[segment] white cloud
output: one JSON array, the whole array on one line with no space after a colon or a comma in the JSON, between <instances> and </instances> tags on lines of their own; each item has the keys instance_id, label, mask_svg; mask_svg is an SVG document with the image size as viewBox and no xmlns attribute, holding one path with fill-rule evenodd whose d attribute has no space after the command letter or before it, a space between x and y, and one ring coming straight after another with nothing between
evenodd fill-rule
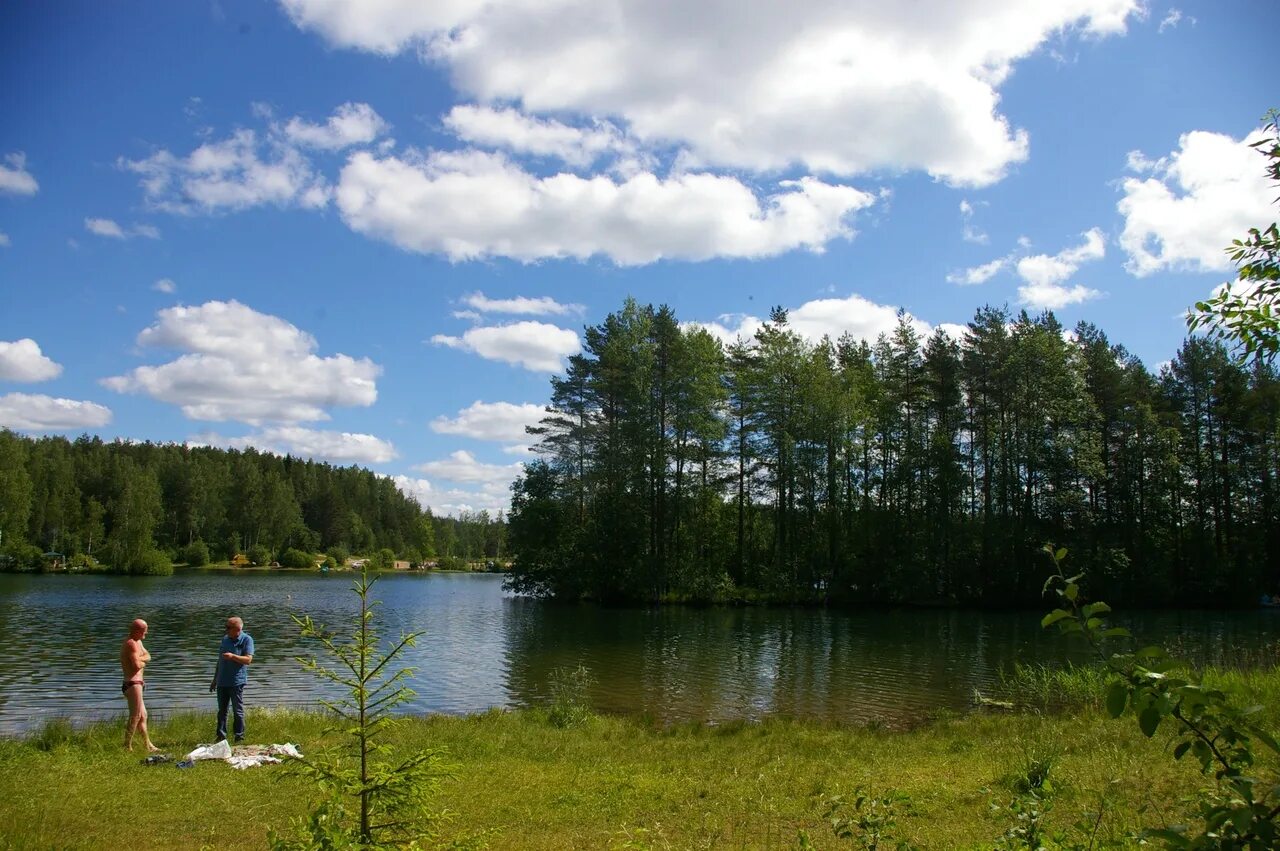
<instances>
[{"instance_id":1,"label":"white cloud","mask_svg":"<svg viewBox=\"0 0 1280 851\"><path fill-rule=\"evenodd\" d=\"M471 310L463 310L461 311L453 311L451 315L455 318L471 321L478 321L482 319L481 313Z\"/></svg>"},{"instance_id":2,"label":"white cloud","mask_svg":"<svg viewBox=\"0 0 1280 851\"><path fill-rule=\"evenodd\" d=\"M188 444L218 446L241 449L250 447L280 455L290 455L324 460L340 464L367 464L384 463L395 459L397 455L393 445L389 442L368 434L308 429L295 426L265 428L242 437L229 438L213 433L200 434L189 439Z\"/></svg>"},{"instance_id":3,"label":"white cloud","mask_svg":"<svg viewBox=\"0 0 1280 851\"><path fill-rule=\"evenodd\" d=\"M151 289L158 292L169 294L176 292L177 286L171 279L163 278L158 280L152 285Z\"/></svg>"},{"instance_id":4,"label":"white cloud","mask_svg":"<svg viewBox=\"0 0 1280 851\"><path fill-rule=\"evenodd\" d=\"M101 427L110 423L113 413L106 407L89 401L79 401L36 394L11 393L0 397L0 426L17 430L40 431L51 431Z\"/></svg>"},{"instance_id":5,"label":"white cloud","mask_svg":"<svg viewBox=\"0 0 1280 851\"><path fill-rule=\"evenodd\" d=\"M543 406L534 404L515 404L507 402L488 403L477 401L463 409L452 419L444 416L438 417L430 423L432 430L438 433L460 435L482 440L518 444L527 442L526 426L537 425L546 414Z\"/></svg>"},{"instance_id":6,"label":"white cloud","mask_svg":"<svg viewBox=\"0 0 1280 851\"><path fill-rule=\"evenodd\" d=\"M587 178L565 173L539 178L498 154L467 151L458 153L435 152L420 160L377 158L366 152L354 153L342 171L336 194L337 205L350 228L412 251L444 254L454 261L499 256L529 262L545 258L587 258L603 254L619 265L640 265L663 259L703 260L715 257L761 258L800 248L819 252L829 240L854 236L847 216L874 203L872 195L849 186L831 184L809 177L778 183L778 192L762 199L736 178L705 173L683 173L663 179L646 172L618 182L604 175Z\"/></svg>"},{"instance_id":7,"label":"white cloud","mask_svg":"<svg viewBox=\"0 0 1280 851\"><path fill-rule=\"evenodd\" d=\"M988 235L974 226L972 220L974 213L974 207L966 200L962 199L960 203L960 211L963 222L962 238L966 241L978 244L986 244L989 240Z\"/></svg>"},{"instance_id":8,"label":"white cloud","mask_svg":"<svg viewBox=\"0 0 1280 851\"><path fill-rule=\"evenodd\" d=\"M562 304L548 296L534 298L520 296L507 299L492 299L487 297L480 291L462 297L461 302L479 312L489 312L528 315L557 315L582 314L586 308L580 304ZM473 313L463 318L479 318L479 313Z\"/></svg>"},{"instance_id":9,"label":"white cloud","mask_svg":"<svg viewBox=\"0 0 1280 851\"><path fill-rule=\"evenodd\" d=\"M1070 278L1083 263L1099 259L1105 256L1105 238L1099 228L1093 228L1083 234L1084 242L1078 247L1063 250L1056 255L1034 255L1021 258L1016 264L1017 273L1031 285L1044 285L1057 284Z\"/></svg>"},{"instance_id":10,"label":"white cloud","mask_svg":"<svg viewBox=\"0 0 1280 851\"><path fill-rule=\"evenodd\" d=\"M8 247L12 244L10 238L5 232L0 232L0 247Z\"/></svg>"},{"instance_id":11,"label":"white cloud","mask_svg":"<svg viewBox=\"0 0 1280 851\"><path fill-rule=\"evenodd\" d=\"M142 160L119 160L120 167L140 175L142 188L149 204L156 209L174 213L191 214L243 209L268 204L284 207L322 208L328 204L330 189L299 150L274 137L261 142L253 130L241 129L226 139L201 145L185 157L176 156L167 150L161 150Z\"/></svg>"},{"instance_id":12,"label":"white cloud","mask_svg":"<svg viewBox=\"0 0 1280 851\"><path fill-rule=\"evenodd\" d=\"M1020 303L1032 308L1054 310L1096 298L1102 294L1098 291L1079 285L1070 287L1048 283L1032 283L1018 288Z\"/></svg>"},{"instance_id":13,"label":"white cloud","mask_svg":"<svg viewBox=\"0 0 1280 851\"><path fill-rule=\"evenodd\" d=\"M1158 33L1162 34L1169 29L1176 28L1181 22L1186 21L1190 26L1195 26L1198 21L1194 16L1184 15L1182 11L1176 8L1171 7L1164 18L1158 26Z\"/></svg>"},{"instance_id":14,"label":"white cloud","mask_svg":"<svg viewBox=\"0 0 1280 851\"><path fill-rule=\"evenodd\" d=\"M35 178L26 170L26 156L22 151L6 155L4 159L9 165L0 165L0 194L6 193L20 195L33 195L39 190L39 185Z\"/></svg>"},{"instance_id":15,"label":"white cloud","mask_svg":"<svg viewBox=\"0 0 1280 851\"><path fill-rule=\"evenodd\" d=\"M33 339L23 338L12 342L0 341L0 380L19 382L38 382L50 380L61 374L63 367L43 354L39 345Z\"/></svg>"},{"instance_id":16,"label":"white cloud","mask_svg":"<svg viewBox=\"0 0 1280 851\"><path fill-rule=\"evenodd\" d=\"M898 322L898 307L878 304L855 294L844 298L817 299L788 310L788 327L811 342L817 343L824 335L835 341L846 332L855 339L874 342L880 334L891 334ZM749 340L764 323L760 318L745 314L730 314L719 317L719 322L704 323L696 322L687 324L703 327L727 345L738 339ZM908 313L906 317L909 324L923 337L931 333L934 327Z\"/></svg>"},{"instance_id":17,"label":"white cloud","mask_svg":"<svg viewBox=\"0 0 1280 851\"><path fill-rule=\"evenodd\" d=\"M562 358L577 354L582 348L576 332L545 323L522 321L505 325L470 328L460 337L436 335L430 339L433 343L472 352L484 358L522 366L535 372L560 372Z\"/></svg>"},{"instance_id":18,"label":"white cloud","mask_svg":"<svg viewBox=\"0 0 1280 851\"><path fill-rule=\"evenodd\" d=\"M494 485L506 488L522 471L522 464L518 462L508 465L497 465L480 462L470 453L464 450L459 450L450 454L447 459L427 462L412 468L434 478L464 484L473 484Z\"/></svg>"},{"instance_id":19,"label":"white cloud","mask_svg":"<svg viewBox=\"0 0 1280 851\"><path fill-rule=\"evenodd\" d=\"M232 420L257 425L269 422L290 424L330 418L325 409L334 406L369 406L377 399L376 380L382 368L365 358L357 359L341 354L323 358L315 355L316 339L281 318L257 312L238 302L211 301L198 307L179 306L159 311L157 321L138 335L138 345L159 347L186 352L175 360L159 366L141 366L124 375L103 379L104 386L121 393L140 393L180 406L185 416L198 420Z\"/></svg>"},{"instance_id":20,"label":"white cloud","mask_svg":"<svg viewBox=\"0 0 1280 851\"><path fill-rule=\"evenodd\" d=\"M766 172L794 167L846 175L878 170L920 169L953 184L988 185L1027 156L1028 136L999 112L999 87L1018 62L1062 35L1104 36L1124 32L1128 17L1143 8L1139 0L1076 0L1060 3L1027 3L1014 0L933 0L908 6L816 0L787 3L710 0L692 5L626 0L577 0L420 3L416 0L280 0L297 26L318 31L333 43L391 55L410 48L446 67L457 91L484 106L515 104L527 115L582 116L584 126L597 118L616 118L627 135L652 148L674 146L688 151L688 162ZM509 131L507 137L528 140L534 134Z\"/></svg>"},{"instance_id":21,"label":"white cloud","mask_svg":"<svg viewBox=\"0 0 1280 851\"><path fill-rule=\"evenodd\" d=\"M966 269L961 272L948 274L946 278L948 282L964 285L974 285L984 283L992 277L1009 263L1009 258L1003 257L978 266Z\"/></svg>"},{"instance_id":22,"label":"white cloud","mask_svg":"<svg viewBox=\"0 0 1280 851\"><path fill-rule=\"evenodd\" d=\"M109 219L93 218L86 218L84 222L86 229L90 232L100 236L121 239L125 239L125 233L115 221Z\"/></svg>"},{"instance_id":23,"label":"white cloud","mask_svg":"<svg viewBox=\"0 0 1280 851\"><path fill-rule=\"evenodd\" d=\"M509 483L487 486L478 491L461 489L438 488L426 479L398 475L391 478L403 494L414 499L424 508L428 508L437 516L451 515L456 516L462 512L476 512L487 509L492 517L499 511L508 512L510 505Z\"/></svg>"},{"instance_id":24,"label":"white cloud","mask_svg":"<svg viewBox=\"0 0 1280 851\"><path fill-rule=\"evenodd\" d=\"M589 129L574 127L555 120L530 117L512 108L496 109L484 106L457 105L444 118L445 126L462 140L484 147L500 148L521 154L556 158L574 166L587 166L603 154L612 151L628 151L632 148L624 142L618 130L607 122L601 122Z\"/></svg>"},{"instance_id":25,"label":"white cloud","mask_svg":"<svg viewBox=\"0 0 1280 851\"><path fill-rule=\"evenodd\" d=\"M113 220L104 218L85 218L84 223L87 231L99 236L123 240L139 236L151 239L160 239L160 232L155 226L142 224L134 224L130 229L126 230Z\"/></svg>"},{"instance_id":26,"label":"white cloud","mask_svg":"<svg viewBox=\"0 0 1280 851\"><path fill-rule=\"evenodd\" d=\"M1196 130L1180 136L1178 150L1153 161L1138 151L1128 155L1128 168L1147 178L1129 177L1122 182L1124 196L1116 207L1126 220L1119 242L1129 256L1125 268L1139 278L1160 271L1218 272L1232 268L1224 248L1234 239L1244 237L1249 227L1259 227L1276 219L1272 201L1276 192L1265 175L1263 158L1249 145L1264 138L1261 129L1238 141L1228 135Z\"/></svg>"},{"instance_id":27,"label":"white cloud","mask_svg":"<svg viewBox=\"0 0 1280 851\"><path fill-rule=\"evenodd\" d=\"M371 143L388 131L389 125L368 104L348 102L338 107L325 124L319 125L307 122L298 117L291 118L284 126L282 131L285 137L296 144L323 150L339 150L354 145Z\"/></svg>"},{"instance_id":28,"label":"white cloud","mask_svg":"<svg viewBox=\"0 0 1280 851\"><path fill-rule=\"evenodd\" d=\"M1099 228L1093 228L1083 234L1084 241L1077 247L1064 250L1055 255L1034 255L1021 258L1016 264L1017 273L1026 283L1018 289L1020 303L1036 309L1059 309L1068 305L1082 302L1101 296L1101 292L1079 285L1068 287L1062 284L1073 276L1084 263L1100 259L1105 256L1105 238Z\"/></svg>"}]
</instances>

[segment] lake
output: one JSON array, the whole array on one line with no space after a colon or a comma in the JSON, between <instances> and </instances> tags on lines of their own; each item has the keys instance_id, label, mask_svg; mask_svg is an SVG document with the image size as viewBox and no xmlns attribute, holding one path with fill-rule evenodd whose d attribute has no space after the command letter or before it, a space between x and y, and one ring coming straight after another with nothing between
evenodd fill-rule
<instances>
[{"instance_id":1,"label":"lake","mask_svg":"<svg viewBox=\"0 0 1280 851\"><path fill-rule=\"evenodd\" d=\"M777 714L851 723L910 721L940 708L965 709L975 689L995 696L1000 674L1016 663L1085 658L1075 644L1039 627L1040 612L986 612L941 610L829 611L812 609L683 607L622 609L554 604L504 593L499 575L445 574L385 575L374 588L388 636L412 629L426 633L403 659L417 669L410 684L418 694L406 711L468 713L495 707L525 707L545 700L550 673L558 667L585 665L596 679L589 696L598 711L646 715L665 721L747 719ZM302 670L295 657L307 652L288 613L308 613L317 621L345 629L357 604L349 574L191 570L164 577L0 574L0 627L9 659L0 668L0 733L17 734L57 715L81 720L124 715L117 650L134 616L150 622L146 701L153 716L186 709L214 710L214 698L207 692L226 616L239 614L257 645L245 701L250 706L311 706L334 691ZM1128 619L1144 639L1194 647L1199 661L1228 662L1280 638L1280 610L1139 612Z\"/></svg>"}]
</instances>

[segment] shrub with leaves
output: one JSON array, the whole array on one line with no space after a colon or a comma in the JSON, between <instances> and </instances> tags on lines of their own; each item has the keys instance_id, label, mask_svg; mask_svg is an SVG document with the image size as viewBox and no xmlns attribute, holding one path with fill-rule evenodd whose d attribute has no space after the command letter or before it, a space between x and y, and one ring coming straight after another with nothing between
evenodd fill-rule
<instances>
[{"instance_id":1,"label":"shrub with leaves","mask_svg":"<svg viewBox=\"0 0 1280 851\"><path fill-rule=\"evenodd\" d=\"M348 848L434 847L443 813L431 810L431 802L441 780L450 775L440 748L394 757L385 737L396 721L391 710L411 699L415 693L404 684L412 669L391 667L404 648L414 645L418 633L404 634L383 650L375 617L378 602L370 599L370 591L376 580L365 569L352 587L360 602L351 634L344 639L307 617L292 616L304 639L319 644L330 663L326 664L313 657L298 657L305 669L346 689L344 699L322 702L340 721L325 733L340 733L345 742L336 749L298 762L296 767L326 794L299 826L295 838L271 837L271 848L281 850Z\"/></svg>"},{"instance_id":2,"label":"shrub with leaves","mask_svg":"<svg viewBox=\"0 0 1280 851\"><path fill-rule=\"evenodd\" d=\"M1176 760L1190 754L1199 762L1202 773L1212 775L1216 783L1201 800L1198 825L1180 825L1147 831L1146 837L1161 840L1170 848L1271 849L1280 839L1276 821L1280 815L1280 780L1272 769L1264 781L1255 760L1255 743L1278 755L1280 751L1274 736L1255 721L1262 707L1238 708L1223 691L1205 687L1160 646L1146 646L1134 652L1108 652L1109 639L1130 639L1129 630L1108 625L1109 606L1103 602L1085 603L1081 596L1081 575L1068 576L1063 568L1067 550L1045 546L1055 569L1045 584L1045 591L1055 590L1063 605L1043 617L1042 627L1056 626L1064 633L1079 635L1117 677L1107 688L1105 704L1113 719L1131 710L1143 735L1151 738L1166 721L1175 725L1177 743L1172 752Z\"/></svg>"},{"instance_id":3,"label":"shrub with leaves","mask_svg":"<svg viewBox=\"0 0 1280 851\"><path fill-rule=\"evenodd\" d=\"M910 797L892 788L877 796L859 786L849 798L840 794L822 797L823 819L830 827L833 835L844 843L869 851L880 849L893 849L897 851L912 851L917 847L898 835L898 821L899 809L910 805ZM816 847L809 836L802 831L799 838L800 849L812 849Z\"/></svg>"},{"instance_id":4,"label":"shrub with leaves","mask_svg":"<svg viewBox=\"0 0 1280 851\"><path fill-rule=\"evenodd\" d=\"M595 680L586 666L579 665L575 668L558 667L552 671L549 682L550 700L548 711L548 718L553 725L560 728L576 726L584 722L591 714L588 693Z\"/></svg>"}]
</instances>

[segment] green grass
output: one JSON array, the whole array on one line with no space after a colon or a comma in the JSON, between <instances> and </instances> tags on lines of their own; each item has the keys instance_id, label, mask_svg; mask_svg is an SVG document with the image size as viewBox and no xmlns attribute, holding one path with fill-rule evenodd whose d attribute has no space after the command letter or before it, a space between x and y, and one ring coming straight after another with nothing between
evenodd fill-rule
<instances>
[{"instance_id":1,"label":"green grass","mask_svg":"<svg viewBox=\"0 0 1280 851\"><path fill-rule=\"evenodd\" d=\"M863 787L876 794L895 787L911 799L899 812L900 834L926 849L988 847L1012 822L1004 808L1029 775L1048 765L1055 793L1049 824L1061 828L1094 816L1106 796L1100 834L1119 837L1142 827L1178 821L1187 813L1185 799L1206 783L1190 763L1171 760L1168 730L1147 741L1131 719L1112 720L1087 705L1065 711L945 716L910 731L890 731L782 721L660 727L635 719L593 716L577 727L556 728L541 710L406 719L393 736L396 749L445 747L456 767L438 802L454 814L445 834L486 832L493 848L796 848L798 830L806 830L820 848L839 847L820 817L822 796ZM201 763L184 771L169 765L147 767L120 747L123 722L78 729L60 721L23 740L0 740L0 848L263 848L269 828L282 830L307 811L314 790L276 765L239 772L222 763ZM255 712L249 717L252 742L295 742L306 754L324 743L325 718L301 713ZM153 739L177 758L208 736L211 716L179 716L153 725ZM1213 674L1243 692L1242 698L1280 706L1280 674L1273 672Z\"/></svg>"}]
</instances>

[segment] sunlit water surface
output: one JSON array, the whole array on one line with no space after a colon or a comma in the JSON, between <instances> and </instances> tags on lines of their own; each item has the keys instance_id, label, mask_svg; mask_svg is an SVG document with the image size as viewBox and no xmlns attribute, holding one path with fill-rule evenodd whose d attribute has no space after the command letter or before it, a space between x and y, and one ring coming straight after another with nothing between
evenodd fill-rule
<instances>
[{"instance_id":1,"label":"sunlit water surface","mask_svg":"<svg viewBox=\"0 0 1280 851\"><path fill-rule=\"evenodd\" d=\"M387 636L418 630L424 635L403 657L416 670L410 684L417 694L404 711L459 713L536 704L544 699L553 669L584 664L595 678L588 697L599 711L648 715L661 721L749 719L774 714L854 723L911 721L942 708L963 709L976 690L996 695L1000 674L1016 663L1082 658L1078 648L1039 626L1039 613L930 610L845 611L769 608L614 608L553 604L506 594L499 576L462 574L386 575L374 586ZM82 721L124 713L117 651L133 617L149 621L146 701L153 716L188 709L212 710L208 689L226 616L241 615L257 646L245 700L251 706L312 706L335 691L303 670L295 658L314 649L302 643L289 613L306 614L332 627L347 628L357 603L349 575L186 570L164 578L46 575L0 575L0 627L7 659L0 667L0 733L21 733L56 715ZM1238 612L1185 611L1136 614L1132 623L1149 640L1176 641L1203 661L1230 662L1273 644L1280 635L1280 610Z\"/></svg>"}]
</instances>

